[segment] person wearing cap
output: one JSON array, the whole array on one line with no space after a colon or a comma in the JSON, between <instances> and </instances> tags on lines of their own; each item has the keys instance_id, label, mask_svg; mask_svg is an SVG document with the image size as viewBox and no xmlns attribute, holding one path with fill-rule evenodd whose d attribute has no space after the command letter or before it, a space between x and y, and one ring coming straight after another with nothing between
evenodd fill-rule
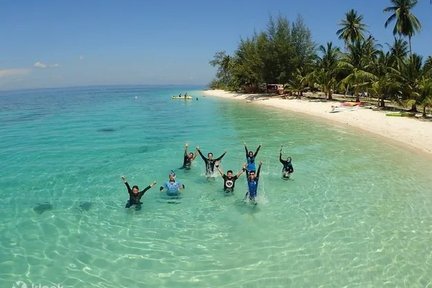
<instances>
[{"instance_id":1,"label":"person wearing cap","mask_svg":"<svg viewBox=\"0 0 432 288\"><path fill-rule=\"evenodd\" d=\"M197 154L197 152L193 153L192 152L188 153L188 145L186 142L184 152L184 159L182 169L190 170L191 169L192 161L196 158Z\"/></svg>"},{"instance_id":2,"label":"person wearing cap","mask_svg":"<svg viewBox=\"0 0 432 288\"><path fill-rule=\"evenodd\" d=\"M156 181L154 181L143 190L139 192L139 187L136 185L134 185L131 190L131 188L127 181L125 176L121 176L122 179L127 188L130 197L125 206L125 208L129 208L133 206L134 204L136 210L140 210L142 202L140 201L142 197L145 193L146 192L156 184Z\"/></svg>"},{"instance_id":3,"label":"person wearing cap","mask_svg":"<svg viewBox=\"0 0 432 288\"><path fill-rule=\"evenodd\" d=\"M235 175L233 175L233 171L229 169L225 175L222 170L219 167L219 163L216 163L215 167L218 170L224 181L224 189L225 193L233 193L234 191L235 182L241 175L243 173L246 171L246 164L244 164L242 170L241 170Z\"/></svg>"},{"instance_id":4,"label":"person wearing cap","mask_svg":"<svg viewBox=\"0 0 432 288\"><path fill-rule=\"evenodd\" d=\"M169 175L169 180L165 182L163 186L160 186L160 192L166 192L167 196L179 196L182 189L183 190L185 187L185 185L181 183L176 181L176 175L173 170L171 172Z\"/></svg>"},{"instance_id":5,"label":"person wearing cap","mask_svg":"<svg viewBox=\"0 0 432 288\"><path fill-rule=\"evenodd\" d=\"M209 177L213 177L214 173L214 169L215 165L216 162L220 162L223 157L225 156L226 152L226 151L220 156L218 158L214 159L213 157L213 153L210 152L206 155L209 157L205 157L202 153L199 147L196 147L196 149L201 157L205 163L206 169L206 176Z\"/></svg>"},{"instance_id":6,"label":"person wearing cap","mask_svg":"<svg viewBox=\"0 0 432 288\"><path fill-rule=\"evenodd\" d=\"M291 157L287 157L287 158L285 161L282 157L282 147L281 145L280 151L280 155L279 160L282 164L283 165L282 172L282 178L286 180L287 180L291 177L290 176L294 171L292 164L292 159Z\"/></svg>"}]
</instances>

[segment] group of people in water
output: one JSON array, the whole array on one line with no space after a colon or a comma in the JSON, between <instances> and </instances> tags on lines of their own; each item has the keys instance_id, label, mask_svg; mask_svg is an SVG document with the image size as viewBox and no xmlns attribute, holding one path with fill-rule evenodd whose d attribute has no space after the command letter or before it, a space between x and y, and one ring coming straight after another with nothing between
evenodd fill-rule
<instances>
[{"instance_id":1,"label":"group of people in water","mask_svg":"<svg viewBox=\"0 0 432 288\"><path fill-rule=\"evenodd\" d=\"M246 162L240 171L236 175L231 169L224 173L220 167L221 160L225 156L226 151L215 159L213 153L209 152L206 157L201 151L200 147L196 147L195 153L188 151L188 144L185 143L183 164L181 169L191 170L192 163L199 154L205 165L205 174L208 179L215 179L215 167L224 181L223 188L226 194L234 192L235 182L243 173L246 173L248 190L243 198L256 206L256 199L258 191L258 186L262 164L262 160L258 163L258 169L256 169L255 159L262 145L258 146L255 152L247 148L246 143L244 143L246 158ZM138 186L134 185L132 189L123 175L122 179L127 188L129 195L129 199L126 204L125 209L134 206L137 210L141 209L141 199L145 193L157 183L154 181L141 191ZM185 185L177 181L175 171L169 172L169 179L159 188L160 192L164 192L168 197L179 197L182 190L185 189ZM283 158L281 145L279 160L282 165L282 178L288 180L294 171L291 157Z\"/></svg>"}]
</instances>

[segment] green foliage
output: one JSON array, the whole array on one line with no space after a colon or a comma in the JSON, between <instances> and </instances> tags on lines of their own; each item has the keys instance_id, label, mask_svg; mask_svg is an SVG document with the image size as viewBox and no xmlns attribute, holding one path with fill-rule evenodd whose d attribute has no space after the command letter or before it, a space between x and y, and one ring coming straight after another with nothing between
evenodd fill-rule
<instances>
[{"instance_id":1,"label":"green foliage","mask_svg":"<svg viewBox=\"0 0 432 288\"><path fill-rule=\"evenodd\" d=\"M338 64L339 68L346 73L346 77L339 82L344 87L352 89L352 90L357 97L355 101L359 101L358 96L360 92L366 91L370 88L372 84L378 77L373 72L373 63L378 54L378 50L374 40L371 36L365 40L355 41L347 46L348 51L344 55Z\"/></svg>"},{"instance_id":2,"label":"green foliage","mask_svg":"<svg viewBox=\"0 0 432 288\"><path fill-rule=\"evenodd\" d=\"M337 31L338 38L344 40L346 44L363 40L365 39L364 34L366 31L366 24L362 23L363 17L362 15L357 15L357 12L352 9L345 14L345 18L339 24L342 28Z\"/></svg>"},{"instance_id":3,"label":"green foliage","mask_svg":"<svg viewBox=\"0 0 432 288\"><path fill-rule=\"evenodd\" d=\"M220 89L229 90L234 85L231 83L232 79L232 68L233 62L231 56L227 55L225 51L218 51L214 56L213 60L210 61L210 63L213 67L217 67L216 78L209 85L210 88L215 89Z\"/></svg>"},{"instance_id":4,"label":"green foliage","mask_svg":"<svg viewBox=\"0 0 432 288\"><path fill-rule=\"evenodd\" d=\"M420 80L419 87L419 96L417 100L417 101L419 105L423 106L423 117L426 117L426 108L431 107L432 107L432 79L429 77L424 77Z\"/></svg>"},{"instance_id":5,"label":"green foliage","mask_svg":"<svg viewBox=\"0 0 432 288\"><path fill-rule=\"evenodd\" d=\"M217 52L210 64L217 68L216 77L211 83L209 87L230 90L242 90L246 92L258 92L263 83L273 83L284 84L285 89L301 96L305 90L322 90L330 100L333 92L351 92L357 96L363 92L368 92L379 99L382 107L387 99L411 105L414 111L417 105L430 108L430 95L432 72L432 57L430 56L423 62L421 56L411 53L411 38L420 28L420 22L410 11L417 4L417 0L389 0L393 5L383 10L393 14L386 20L385 27L394 21L395 25L393 34L408 37L409 42L397 37L385 53L372 36L365 37L366 26L363 22L363 17L353 10L347 12L344 19L339 23L340 28L337 32L338 37L345 41L344 53L330 42L317 48L308 29L300 16L293 24L283 17L274 18L270 17L266 30L241 40L233 55L228 55L225 51Z\"/></svg>"},{"instance_id":6,"label":"green foliage","mask_svg":"<svg viewBox=\"0 0 432 288\"><path fill-rule=\"evenodd\" d=\"M391 0L392 6L385 8L383 12L387 12L394 13L385 21L385 28L392 22L396 22L393 30L393 34L396 35L408 37L409 41L410 50L411 52L411 39L413 35L421 29L421 24L415 15L410 12L415 6L417 4L417 0Z\"/></svg>"},{"instance_id":7,"label":"green foliage","mask_svg":"<svg viewBox=\"0 0 432 288\"><path fill-rule=\"evenodd\" d=\"M332 99L332 94L336 89L338 82L338 63L340 59L341 53L338 47L333 47L333 43L329 42L326 46L321 45L319 48L320 55L317 59L316 66L313 72L309 74L309 79L313 81L313 86L318 88L326 94L328 99Z\"/></svg>"},{"instance_id":8,"label":"green foliage","mask_svg":"<svg viewBox=\"0 0 432 288\"><path fill-rule=\"evenodd\" d=\"M210 63L217 68L216 81L211 82L214 84L223 84L230 87L234 90L243 89L249 91L257 91L262 83L288 83L294 79L296 74L299 69L305 73L312 70L315 56L315 45L312 40L311 33L300 17L292 25L287 19L280 16L275 20L271 17L267 27L267 31L254 34L251 38L242 39L232 57L218 51ZM225 61L222 60L229 57L229 65L225 65Z\"/></svg>"}]
</instances>

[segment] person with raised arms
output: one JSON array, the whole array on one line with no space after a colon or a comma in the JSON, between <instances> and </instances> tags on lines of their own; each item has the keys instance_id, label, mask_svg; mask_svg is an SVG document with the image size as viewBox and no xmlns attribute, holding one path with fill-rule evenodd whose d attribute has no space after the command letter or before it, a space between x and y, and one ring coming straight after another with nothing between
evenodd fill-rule
<instances>
[{"instance_id":1,"label":"person with raised arms","mask_svg":"<svg viewBox=\"0 0 432 288\"><path fill-rule=\"evenodd\" d=\"M246 164L244 164L242 170L241 170L235 175L233 175L233 171L232 170L228 170L226 174L220 169L220 167L219 163L216 163L215 166L219 172L222 177L224 181L224 189L225 193L233 193L234 191L235 182L241 175L243 173L246 171Z\"/></svg>"},{"instance_id":2,"label":"person with raised arms","mask_svg":"<svg viewBox=\"0 0 432 288\"><path fill-rule=\"evenodd\" d=\"M214 159L213 157L213 153L210 152L206 155L209 157L205 157L202 153L199 147L199 145L196 149L203 160L205 164L206 171L206 175L208 178L213 177L214 173L214 171L215 163L221 161L221 159L225 156L226 152L226 151L220 156L218 158Z\"/></svg>"},{"instance_id":3,"label":"person with raised arms","mask_svg":"<svg viewBox=\"0 0 432 288\"><path fill-rule=\"evenodd\" d=\"M256 205L257 204L256 200L258 189L258 185L262 164L261 160L258 167L258 171L256 172L253 170L248 172L247 181L248 186L248 190L245 195L244 200L246 200L248 196L249 197L249 201L254 204Z\"/></svg>"},{"instance_id":4,"label":"person with raised arms","mask_svg":"<svg viewBox=\"0 0 432 288\"><path fill-rule=\"evenodd\" d=\"M174 196L180 196L181 190L185 189L185 185L177 181L176 180L176 173L175 175L174 171L171 171L169 175L169 180L165 182L163 186L160 186L160 192L165 192L167 196L173 197Z\"/></svg>"},{"instance_id":5,"label":"person with raised arms","mask_svg":"<svg viewBox=\"0 0 432 288\"><path fill-rule=\"evenodd\" d=\"M140 210L142 202L140 201L142 197L145 193L146 192L156 184L156 181L154 181L142 191L139 191L139 187L136 185L134 185L131 190L131 188L127 181L125 176L122 176L121 178L126 186L130 197L125 206L125 208L129 208L134 205L136 210Z\"/></svg>"},{"instance_id":6,"label":"person with raised arms","mask_svg":"<svg viewBox=\"0 0 432 288\"><path fill-rule=\"evenodd\" d=\"M290 176L294 171L292 164L292 159L291 157L287 157L287 158L285 161L282 157L282 144L280 150L280 155L279 160L282 164L283 165L282 172L282 177L284 180L288 180L290 177Z\"/></svg>"},{"instance_id":7,"label":"person with raised arms","mask_svg":"<svg viewBox=\"0 0 432 288\"><path fill-rule=\"evenodd\" d=\"M196 158L197 154L197 152L194 153L190 152L188 154L188 145L186 142L184 150L184 159L182 169L190 170L191 169L192 161Z\"/></svg>"},{"instance_id":8,"label":"person with raised arms","mask_svg":"<svg viewBox=\"0 0 432 288\"><path fill-rule=\"evenodd\" d=\"M251 171L256 171L255 159L262 145L259 145L254 153L252 150L248 150L248 149L245 142L244 145L244 146L246 154L247 166L246 168L248 172Z\"/></svg>"}]
</instances>

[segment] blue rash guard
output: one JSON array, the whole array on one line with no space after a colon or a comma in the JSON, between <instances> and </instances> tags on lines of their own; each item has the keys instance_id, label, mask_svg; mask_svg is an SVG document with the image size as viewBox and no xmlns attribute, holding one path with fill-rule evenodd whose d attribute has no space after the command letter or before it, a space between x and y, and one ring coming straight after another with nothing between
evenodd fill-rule
<instances>
[{"instance_id":1,"label":"blue rash guard","mask_svg":"<svg viewBox=\"0 0 432 288\"><path fill-rule=\"evenodd\" d=\"M254 180L249 179L247 180L248 188L249 199L253 200L255 199L257 195L258 187L259 176L261 168L261 165L259 165L258 170L256 174L256 176Z\"/></svg>"},{"instance_id":2,"label":"blue rash guard","mask_svg":"<svg viewBox=\"0 0 432 288\"><path fill-rule=\"evenodd\" d=\"M256 167L254 161L254 157L247 157L247 165L246 167L247 171L255 171L256 169Z\"/></svg>"},{"instance_id":3,"label":"blue rash guard","mask_svg":"<svg viewBox=\"0 0 432 288\"><path fill-rule=\"evenodd\" d=\"M184 186L179 182L173 181L175 182L168 181L164 184L163 188L167 190L166 192L168 196L178 196L180 193L179 189L183 188Z\"/></svg>"},{"instance_id":4,"label":"blue rash guard","mask_svg":"<svg viewBox=\"0 0 432 288\"><path fill-rule=\"evenodd\" d=\"M248 181L249 198L250 197L251 199L256 197L257 196L258 180L259 180L257 176L255 179L256 180Z\"/></svg>"},{"instance_id":5,"label":"blue rash guard","mask_svg":"<svg viewBox=\"0 0 432 288\"><path fill-rule=\"evenodd\" d=\"M247 163L247 168L246 166L247 171L256 171L255 158L257 155L261 147L261 145L259 145L257 149L253 155L251 156L250 157L249 152L246 145L245 146L246 157Z\"/></svg>"}]
</instances>

